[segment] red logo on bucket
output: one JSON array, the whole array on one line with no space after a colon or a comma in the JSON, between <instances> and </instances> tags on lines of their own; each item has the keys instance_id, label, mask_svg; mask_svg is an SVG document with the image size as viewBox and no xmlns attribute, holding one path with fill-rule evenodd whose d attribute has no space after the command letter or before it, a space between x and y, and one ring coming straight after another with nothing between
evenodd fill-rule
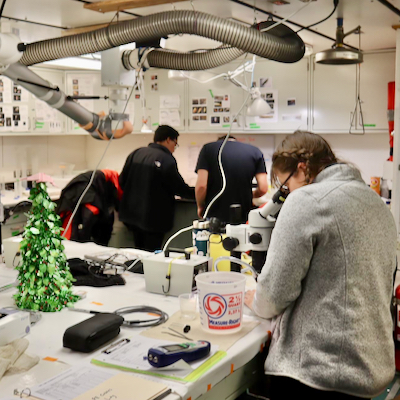
<instances>
[{"instance_id":1,"label":"red logo on bucket","mask_svg":"<svg viewBox=\"0 0 400 400\"><path fill-rule=\"evenodd\" d=\"M223 297L219 295L214 293L210 293L205 296L203 301L204 309L207 315L212 318L217 319L221 317L225 314L227 307L226 301Z\"/></svg>"}]
</instances>

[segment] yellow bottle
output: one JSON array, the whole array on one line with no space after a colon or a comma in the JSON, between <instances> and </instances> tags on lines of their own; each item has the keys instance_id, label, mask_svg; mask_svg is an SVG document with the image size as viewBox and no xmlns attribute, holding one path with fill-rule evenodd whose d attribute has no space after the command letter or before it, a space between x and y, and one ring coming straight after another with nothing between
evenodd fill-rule
<instances>
[{"instance_id":1,"label":"yellow bottle","mask_svg":"<svg viewBox=\"0 0 400 400\"><path fill-rule=\"evenodd\" d=\"M224 249L222 244L222 240L226 237L226 234L211 234L209 238L209 243L210 255L213 259L213 265L217 258L224 256L230 256L230 252ZM221 271L230 271L230 261L222 261L218 263L218 270ZM213 270L214 272L214 268L213 266Z\"/></svg>"}]
</instances>

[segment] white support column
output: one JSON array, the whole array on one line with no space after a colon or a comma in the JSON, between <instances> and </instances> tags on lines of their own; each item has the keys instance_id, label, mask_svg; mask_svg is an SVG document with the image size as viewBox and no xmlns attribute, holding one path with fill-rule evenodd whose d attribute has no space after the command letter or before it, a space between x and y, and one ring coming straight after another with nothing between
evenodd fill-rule
<instances>
[{"instance_id":1,"label":"white support column","mask_svg":"<svg viewBox=\"0 0 400 400\"><path fill-rule=\"evenodd\" d=\"M395 221L398 233L400 232L399 227L400 229L400 29L396 29L396 67L395 80L396 84L395 89L395 102L394 127L393 162L393 178L392 199L391 208Z\"/></svg>"}]
</instances>

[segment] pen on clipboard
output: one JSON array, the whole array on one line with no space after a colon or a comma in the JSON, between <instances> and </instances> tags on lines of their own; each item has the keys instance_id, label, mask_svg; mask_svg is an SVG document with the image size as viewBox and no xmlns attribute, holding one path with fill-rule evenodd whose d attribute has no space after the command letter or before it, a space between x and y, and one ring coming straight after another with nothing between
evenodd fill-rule
<instances>
[{"instance_id":1,"label":"pen on clipboard","mask_svg":"<svg viewBox=\"0 0 400 400\"><path fill-rule=\"evenodd\" d=\"M109 354L116 350L120 348L124 345L129 343L130 341L130 339L124 338L126 339L122 339L113 344L112 344L107 348L102 353Z\"/></svg>"}]
</instances>

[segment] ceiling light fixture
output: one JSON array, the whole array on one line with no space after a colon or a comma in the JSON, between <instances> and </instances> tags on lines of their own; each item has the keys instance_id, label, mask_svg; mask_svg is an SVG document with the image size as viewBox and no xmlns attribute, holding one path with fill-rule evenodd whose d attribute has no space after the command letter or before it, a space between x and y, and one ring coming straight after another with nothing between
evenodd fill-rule
<instances>
[{"instance_id":1,"label":"ceiling light fixture","mask_svg":"<svg viewBox=\"0 0 400 400\"><path fill-rule=\"evenodd\" d=\"M97 70L101 70L101 60L97 60L92 58L78 57L69 57L71 58L66 58L49 61L44 62L40 65L49 65L62 67L69 68L80 69Z\"/></svg>"},{"instance_id":2,"label":"ceiling light fixture","mask_svg":"<svg viewBox=\"0 0 400 400\"><path fill-rule=\"evenodd\" d=\"M343 26L343 18L337 18L336 41L332 48L321 52L317 53L315 59L317 63L331 65L359 64L363 62L363 53L360 51L351 49L345 46L343 42L344 38L349 35L354 33L357 34L361 34L361 27L359 26L352 30L347 33L344 33Z\"/></svg>"}]
</instances>

